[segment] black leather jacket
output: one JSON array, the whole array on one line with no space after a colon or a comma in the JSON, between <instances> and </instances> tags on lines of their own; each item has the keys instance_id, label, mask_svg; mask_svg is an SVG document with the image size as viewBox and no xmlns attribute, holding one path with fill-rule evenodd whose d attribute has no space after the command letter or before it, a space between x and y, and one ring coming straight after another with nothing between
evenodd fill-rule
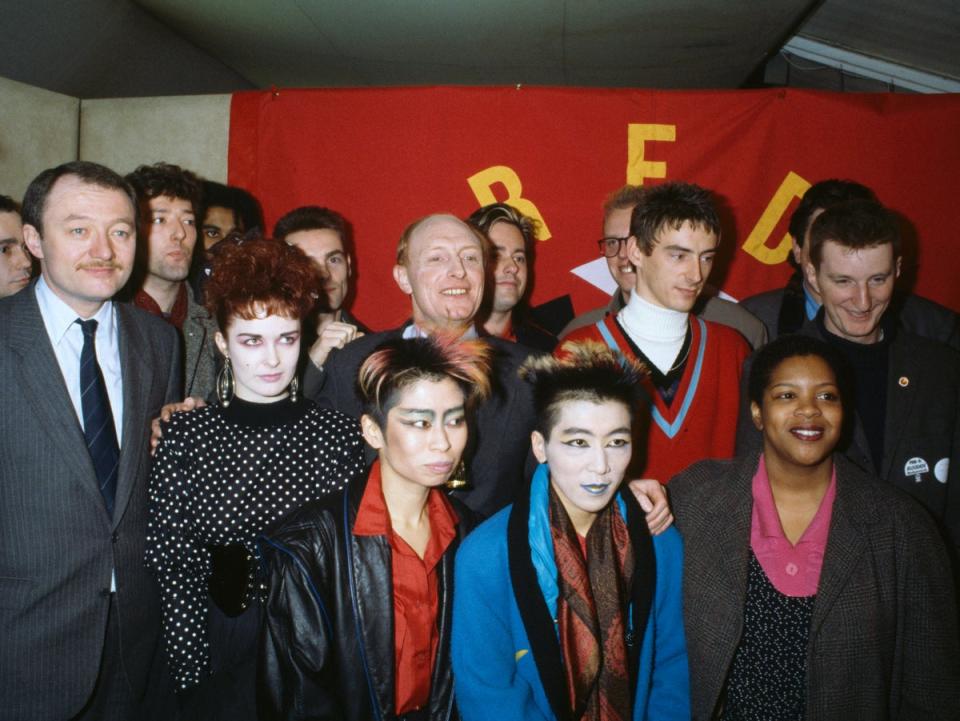
<instances>
[{"instance_id":1,"label":"black leather jacket","mask_svg":"<svg viewBox=\"0 0 960 721\"><path fill-rule=\"evenodd\" d=\"M391 549L386 536L353 536L352 530L367 481L366 477L350 482L344 491L308 504L290 516L281 527L262 540L269 576L269 592L260 647L259 711L262 719L309 720L391 721L395 719L393 597L391 585ZM439 602L437 622L440 638L432 678L429 711L430 721L457 720L449 655L454 559L459 542L475 522L471 512L458 502L451 501L459 518L458 537L451 543L437 567Z\"/></svg>"}]
</instances>

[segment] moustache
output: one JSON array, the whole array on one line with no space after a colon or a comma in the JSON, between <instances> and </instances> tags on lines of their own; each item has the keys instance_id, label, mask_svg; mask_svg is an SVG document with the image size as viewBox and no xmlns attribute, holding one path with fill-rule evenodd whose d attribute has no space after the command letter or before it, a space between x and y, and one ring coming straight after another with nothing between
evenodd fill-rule
<instances>
[{"instance_id":1,"label":"moustache","mask_svg":"<svg viewBox=\"0 0 960 721\"><path fill-rule=\"evenodd\" d=\"M105 269L118 270L122 270L123 268L120 264L113 262L99 263L82 263L77 266L77 270L100 270Z\"/></svg>"}]
</instances>

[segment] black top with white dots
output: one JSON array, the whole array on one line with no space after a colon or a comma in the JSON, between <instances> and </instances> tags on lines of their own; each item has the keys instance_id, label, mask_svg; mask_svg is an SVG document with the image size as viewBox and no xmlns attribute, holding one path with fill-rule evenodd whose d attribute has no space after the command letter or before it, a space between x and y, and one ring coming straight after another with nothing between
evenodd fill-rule
<instances>
[{"instance_id":1,"label":"black top with white dots","mask_svg":"<svg viewBox=\"0 0 960 721\"><path fill-rule=\"evenodd\" d=\"M242 544L255 559L259 554L255 541L259 534L291 511L322 494L339 490L352 478L364 472L364 446L357 421L337 411L319 408L307 400L256 404L236 398L226 407L215 405L185 413L176 413L163 428L163 439L152 465L149 490L150 504L146 561L160 582L164 631L169 666L177 686L184 689L201 681L209 671L209 643L207 637L207 584L211 570L210 545Z\"/></svg>"},{"instance_id":2,"label":"black top with white dots","mask_svg":"<svg viewBox=\"0 0 960 721\"><path fill-rule=\"evenodd\" d=\"M751 549L749 557L748 579L742 638L733 658L725 690L725 701L720 717L721 721L801 721L805 718L806 664L809 629L816 596L793 597L783 594L773 586Z\"/></svg>"}]
</instances>

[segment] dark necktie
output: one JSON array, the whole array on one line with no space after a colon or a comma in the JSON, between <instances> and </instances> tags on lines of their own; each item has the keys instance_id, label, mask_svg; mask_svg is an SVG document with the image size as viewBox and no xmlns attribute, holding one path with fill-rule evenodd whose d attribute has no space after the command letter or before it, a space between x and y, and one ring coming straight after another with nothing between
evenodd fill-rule
<instances>
[{"instance_id":1,"label":"dark necktie","mask_svg":"<svg viewBox=\"0 0 960 721\"><path fill-rule=\"evenodd\" d=\"M117 486L119 451L111 407L102 373L96 357L95 336L98 323L95 319L86 321L78 319L77 323L81 326L84 340L80 358L81 403L84 423L84 435L108 514L112 516Z\"/></svg>"}]
</instances>

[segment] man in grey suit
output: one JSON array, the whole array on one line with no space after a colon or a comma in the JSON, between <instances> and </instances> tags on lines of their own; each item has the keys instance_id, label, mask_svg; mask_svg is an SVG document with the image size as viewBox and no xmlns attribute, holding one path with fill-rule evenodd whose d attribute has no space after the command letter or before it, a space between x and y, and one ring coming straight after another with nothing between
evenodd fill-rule
<instances>
[{"instance_id":1,"label":"man in grey suit","mask_svg":"<svg viewBox=\"0 0 960 721\"><path fill-rule=\"evenodd\" d=\"M0 301L0 374L5 380L0 417L0 705L5 721L52 719L134 719L160 717L171 703L159 664L159 594L143 563L146 520L149 422L165 403L180 397L179 347L175 331L166 323L132 307L110 300L129 278L136 244L136 199L131 187L115 172L94 163L74 162L43 171L29 186L23 204L24 238L31 253L40 260L41 277L18 293Z\"/></svg>"}]
</instances>

